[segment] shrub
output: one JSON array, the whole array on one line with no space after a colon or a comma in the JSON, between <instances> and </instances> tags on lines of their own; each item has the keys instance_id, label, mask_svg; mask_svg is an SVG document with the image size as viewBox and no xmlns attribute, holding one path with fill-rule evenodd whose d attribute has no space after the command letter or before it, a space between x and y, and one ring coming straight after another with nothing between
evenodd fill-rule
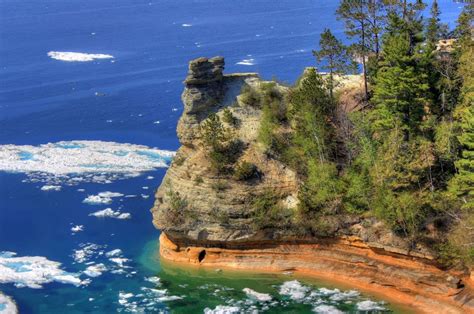
<instances>
[{"instance_id":1,"label":"shrub","mask_svg":"<svg viewBox=\"0 0 474 314\"><path fill-rule=\"evenodd\" d=\"M245 84L241 92L240 99L242 103L248 106L256 107L260 107L261 105L261 95L253 88L246 84Z\"/></svg>"},{"instance_id":2,"label":"shrub","mask_svg":"<svg viewBox=\"0 0 474 314\"><path fill-rule=\"evenodd\" d=\"M223 112L223 121L228 124L234 126L234 127L238 125L238 120L232 113L229 108L225 108Z\"/></svg>"},{"instance_id":3,"label":"shrub","mask_svg":"<svg viewBox=\"0 0 474 314\"><path fill-rule=\"evenodd\" d=\"M175 164L177 166L181 166L184 162L186 159L186 157L182 156L175 156L175 158L173 160L173 164Z\"/></svg>"},{"instance_id":4,"label":"shrub","mask_svg":"<svg viewBox=\"0 0 474 314\"><path fill-rule=\"evenodd\" d=\"M221 224L228 224L229 222L229 216L227 212L218 208L214 207L214 209L213 207L209 213L209 216L215 221Z\"/></svg>"},{"instance_id":5,"label":"shrub","mask_svg":"<svg viewBox=\"0 0 474 314\"><path fill-rule=\"evenodd\" d=\"M186 214L188 203L186 199L181 197L179 193L174 191L170 187L166 194L169 199L169 207L165 213L165 218L168 223L173 224L183 224L186 219Z\"/></svg>"},{"instance_id":6,"label":"shrub","mask_svg":"<svg viewBox=\"0 0 474 314\"><path fill-rule=\"evenodd\" d=\"M194 182L198 185L202 184L204 181L202 178L203 177L198 176L200 177L196 177L194 180Z\"/></svg>"},{"instance_id":7,"label":"shrub","mask_svg":"<svg viewBox=\"0 0 474 314\"><path fill-rule=\"evenodd\" d=\"M204 145L208 148L207 154L210 160L212 169L221 174L231 173L233 163L238 159L242 152L243 148L243 143L239 140L233 139L229 130L224 127L219 117L215 113L211 113L201 126L201 134Z\"/></svg>"},{"instance_id":8,"label":"shrub","mask_svg":"<svg viewBox=\"0 0 474 314\"><path fill-rule=\"evenodd\" d=\"M287 228L291 227L292 218L294 214L292 210L283 207L278 204L279 197L271 190L267 190L261 194L254 197L251 203L253 209L252 218L253 225L257 230L261 230L269 228Z\"/></svg>"},{"instance_id":9,"label":"shrub","mask_svg":"<svg viewBox=\"0 0 474 314\"><path fill-rule=\"evenodd\" d=\"M216 191L216 192L220 192L224 191L229 188L229 186L226 182L222 180L219 180L217 181L211 185L212 189Z\"/></svg>"},{"instance_id":10,"label":"shrub","mask_svg":"<svg viewBox=\"0 0 474 314\"><path fill-rule=\"evenodd\" d=\"M234 178L237 180L244 181L249 180L257 176L258 175L258 171L257 167L253 164L245 161L243 161L236 166L234 170Z\"/></svg>"}]
</instances>

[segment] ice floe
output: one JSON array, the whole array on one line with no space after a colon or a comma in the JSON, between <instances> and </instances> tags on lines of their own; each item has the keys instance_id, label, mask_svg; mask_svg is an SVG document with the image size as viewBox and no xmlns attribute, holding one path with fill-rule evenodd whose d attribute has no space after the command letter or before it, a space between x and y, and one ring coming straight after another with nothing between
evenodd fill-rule
<instances>
[{"instance_id":1,"label":"ice floe","mask_svg":"<svg viewBox=\"0 0 474 314\"><path fill-rule=\"evenodd\" d=\"M381 311L386 310L386 308L382 306L379 302L375 302L370 300L366 300L357 303L357 310L362 311Z\"/></svg>"},{"instance_id":2,"label":"ice floe","mask_svg":"<svg viewBox=\"0 0 474 314\"><path fill-rule=\"evenodd\" d=\"M0 283L11 283L18 287L42 288L42 285L53 282L58 282L78 286L87 284L88 282L80 279L80 274L67 272L61 269L61 263L48 260L47 258L39 256L29 256L17 257L15 252L0 252Z\"/></svg>"},{"instance_id":3,"label":"ice floe","mask_svg":"<svg viewBox=\"0 0 474 314\"><path fill-rule=\"evenodd\" d=\"M128 277L132 276L137 272L131 271L131 266L127 265L130 261L130 259L124 257L122 250L118 249L111 250L106 252L106 245L101 245L90 243L81 243L78 249L74 250L72 256L75 262L79 264L83 264L87 266L82 273L90 277L96 277L107 271L113 274L125 275Z\"/></svg>"},{"instance_id":4,"label":"ice floe","mask_svg":"<svg viewBox=\"0 0 474 314\"><path fill-rule=\"evenodd\" d=\"M219 305L214 308L215 309L205 308L204 310L204 314L226 314L239 313L241 312L241 308L240 307L232 306Z\"/></svg>"},{"instance_id":5,"label":"ice floe","mask_svg":"<svg viewBox=\"0 0 474 314\"><path fill-rule=\"evenodd\" d=\"M115 192L111 192L107 191L105 192L101 192L96 195L88 195L88 197L83 200L83 203L86 203L92 205L96 205L109 204L113 202L112 198L120 197L124 196L124 194Z\"/></svg>"},{"instance_id":6,"label":"ice floe","mask_svg":"<svg viewBox=\"0 0 474 314\"><path fill-rule=\"evenodd\" d=\"M90 277L97 277L101 275L102 275L103 272L107 271L107 267L104 264L100 263L98 264L92 265L87 267L85 271L83 273Z\"/></svg>"},{"instance_id":7,"label":"ice floe","mask_svg":"<svg viewBox=\"0 0 474 314\"><path fill-rule=\"evenodd\" d=\"M244 59L236 63L237 65L241 65L250 66L255 65L255 60L252 58L248 58L250 59Z\"/></svg>"},{"instance_id":8,"label":"ice floe","mask_svg":"<svg viewBox=\"0 0 474 314\"><path fill-rule=\"evenodd\" d=\"M180 26L185 27L191 27L194 25L190 24L184 23Z\"/></svg>"},{"instance_id":9,"label":"ice floe","mask_svg":"<svg viewBox=\"0 0 474 314\"><path fill-rule=\"evenodd\" d=\"M18 310L16 304L11 297L7 296L0 292L0 313L3 314L17 314L18 312Z\"/></svg>"},{"instance_id":10,"label":"ice floe","mask_svg":"<svg viewBox=\"0 0 474 314\"><path fill-rule=\"evenodd\" d=\"M280 287L279 294L288 296L293 300L300 300L305 298L308 293L311 289L309 287L302 285L299 281L295 280L291 281L287 281L283 283Z\"/></svg>"},{"instance_id":11,"label":"ice floe","mask_svg":"<svg viewBox=\"0 0 474 314\"><path fill-rule=\"evenodd\" d=\"M84 226L82 225L76 225L72 227L71 230L74 233L82 232L84 230Z\"/></svg>"},{"instance_id":12,"label":"ice floe","mask_svg":"<svg viewBox=\"0 0 474 314\"><path fill-rule=\"evenodd\" d=\"M118 303L122 306L124 310L130 312L148 313L163 312L158 310L156 306L158 306L164 302L169 302L177 300L181 300L183 297L169 294L167 289L159 289L147 287L140 287L141 292L137 294L129 293L131 292L120 291L118 295ZM149 277L144 280L149 281L159 286L159 277ZM149 280L150 278L154 278L153 280ZM120 312L123 309L119 309Z\"/></svg>"},{"instance_id":13,"label":"ice floe","mask_svg":"<svg viewBox=\"0 0 474 314\"><path fill-rule=\"evenodd\" d=\"M122 254L122 250L120 249L115 249L105 253L106 257L114 257L121 256Z\"/></svg>"},{"instance_id":14,"label":"ice floe","mask_svg":"<svg viewBox=\"0 0 474 314\"><path fill-rule=\"evenodd\" d=\"M75 52L65 52L55 51L51 51L46 54L51 58L57 60L69 62L88 62L93 61L99 59L112 59L115 57L114 56L107 54L95 54Z\"/></svg>"},{"instance_id":15,"label":"ice floe","mask_svg":"<svg viewBox=\"0 0 474 314\"><path fill-rule=\"evenodd\" d=\"M41 187L41 190L44 191L60 191L62 187L57 185L45 185Z\"/></svg>"},{"instance_id":16,"label":"ice floe","mask_svg":"<svg viewBox=\"0 0 474 314\"><path fill-rule=\"evenodd\" d=\"M123 213L119 211L115 211L110 208L105 208L107 209L97 211L90 214L88 215L90 216L94 216L100 218L113 218L122 220L131 218L131 214L129 213Z\"/></svg>"},{"instance_id":17,"label":"ice floe","mask_svg":"<svg viewBox=\"0 0 474 314\"><path fill-rule=\"evenodd\" d=\"M44 182L46 186L75 185L85 182L110 183L114 180L138 176L142 173L163 167L167 167L175 153L171 151L167 151L134 144L98 141L61 141L63 142L50 143L37 146L25 145L0 145L0 171L27 173L29 182Z\"/></svg>"},{"instance_id":18,"label":"ice floe","mask_svg":"<svg viewBox=\"0 0 474 314\"><path fill-rule=\"evenodd\" d=\"M345 312L343 312L335 307L335 306L323 304L319 305L318 305L313 308L313 312L320 314L342 314Z\"/></svg>"},{"instance_id":19,"label":"ice floe","mask_svg":"<svg viewBox=\"0 0 474 314\"><path fill-rule=\"evenodd\" d=\"M257 292L249 288L244 288L243 291L249 297L258 301L264 302L271 301L272 299L271 295Z\"/></svg>"}]
</instances>

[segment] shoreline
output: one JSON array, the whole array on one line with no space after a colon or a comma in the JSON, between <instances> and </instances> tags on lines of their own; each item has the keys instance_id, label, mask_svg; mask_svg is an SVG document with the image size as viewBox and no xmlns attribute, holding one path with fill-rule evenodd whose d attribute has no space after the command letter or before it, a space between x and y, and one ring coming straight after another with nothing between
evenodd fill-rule
<instances>
[{"instance_id":1,"label":"shoreline","mask_svg":"<svg viewBox=\"0 0 474 314\"><path fill-rule=\"evenodd\" d=\"M337 252L344 249L352 255L352 264L348 264L347 260L336 260L337 256L328 257L318 252L327 253L326 249L316 245L282 245L269 249L225 249L212 247L180 246L173 241L163 232L160 236L160 258L164 261L191 267L220 268L239 271L256 271L266 273L280 273L289 272L298 276L319 279L354 288L401 306L407 308L413 307L414 313L437 313L441 314L474 313L474 309L463 305L463 300L471 301L473 297L472 282L467 278L463 278L465 287L461 289L447 289L440 282L439 287L435 287L433 282L427 282L423 285L405 280L396 274L400 271L414 272L415 267L420 267L422 263L412 259L400 260L391 256L383 256L374 252L377 256L368 256L371 262L367 263L361 259L357 259L355 255L362 253L367 256L369 252L363 252L367 248L358 248L351 251L352 248L345 248L341 245L329 248ZM425 274L418 278L421 283L437 275L432 265L425 265L419 270ZM384 268L381 263L387 264ZM318 250L316 254L314 248Z\"/></svg>"}]
</instances>

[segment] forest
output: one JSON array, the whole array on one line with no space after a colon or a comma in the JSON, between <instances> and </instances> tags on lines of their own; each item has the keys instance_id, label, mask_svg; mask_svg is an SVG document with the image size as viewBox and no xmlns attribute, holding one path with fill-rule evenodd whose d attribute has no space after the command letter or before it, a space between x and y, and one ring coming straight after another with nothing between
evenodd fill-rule
<instances>
[{"instance_id":1,"label":"forest","mask_svg":"<svg viewBox=\"0 0 474 314\"><path fill-rule=\"evenodd\" d=\"M325 234L327 217L342 215L355 215L380 219L395 233L415 244L421 242L432 248L441 264L446 267L474 264L474 83L473 4L465 5L454 30L440 22L440 8L435 0L429 9L422 1L390 0L378 1L342 0L336 14L345 26L346 39L338 39L328 28L321 34L318 49L313 52L317 67L309 70L284 94L275 82L263 84L258 90L249 88L243 90L242 99L244 103L261 108L263 115L259 132L259 140L268 156L280 160L297 173L301 181L297 211L287 211L277 205L272 190L254 199L255 221L260 228L286 228L306 234L331 236L329 229ZM211 115L202 128L210 159L217 172L233 174L236 180L245 180L259 174L251 163L239 164L228 170L239 144L228 138L223 124L216 115ZM362 87L350 95L353 104L347 107L347 96L341 95L340 78L362 70ZM229 125L235 123L231 113L225 111L223 120Z\"/></svg>"}]
</instances>

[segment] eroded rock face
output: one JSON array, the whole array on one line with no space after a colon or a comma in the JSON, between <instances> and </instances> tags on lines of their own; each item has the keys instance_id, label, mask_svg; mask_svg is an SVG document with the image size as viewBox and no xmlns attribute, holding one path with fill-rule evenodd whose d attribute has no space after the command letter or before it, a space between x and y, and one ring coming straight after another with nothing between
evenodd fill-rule
<instances>
[{"instance_id":1,"label":"eroded rock face","mask_svg":"<svg viewBox=\"0 0 474 314\"><path fill-rule=\"evenodd\" d=\"M296 174L282 163L266 155L257 140L262 114L260 109L243 104L240 94L243 86L259 87L263 82L255 73L223 75L224 59L219 56L211 59L201 58L191 61L182 96L184 111L177 128L178 136L182 145L156 193L155 205L152 210L154 225L162 231L161 242L161 255L166 259L193 264L279 270L287 268L318 273L329 273L381 286L393 286L397 293L408 294L418 300L424 298L429 309L430 295L436 295L437 300L454 304L455 308L461 303L466 304L464 308L470 311L474 308L474 298L469 286L470 281L464 273L447 273L437 267L429 247L419 244L415 246L408 240L396 235L377 219L351 216L328 217L326 223L331 226L332 238L302 237L288 230L275 229L262 231L254 226L252 200L266 191L274 192L280 206L292 211L296 208L299 182ZM220 176L211 170L207 149L203 146L200 136L200 126L210 113L215 113L222 119L224 109L228 109L239 122L237 127L224 123L241 142L243 149L236 163L251 162L259 169L260 177L245 181ZM179 203L179 213L170 215L171 209ZM278 86L284 94L285 87Z\"/></svg>"},{"instance_id":2,"label":"eroded rock face","mask_svg":"<svg viewBox=\"0 0 474 314\"><path fill-rule=\"evenodd\" d=\"M278 191L282 201L290 204L296 200L297 180L295 173L279 162L265 156L257 141L258 130L260 125L261 110L239 104L239 95L244 85L255 86L262 83L256 74L250 73L223 75L224 61L220 56L211 59L200 58L190 62L188 75L184 83L185 89L182 95L184 106L184 112L178 124L178 137L183 146L178 150L175 160L168 170L162 184L156 194L156 200L153 212L155 226L163 231L190 241L242 241L251 239L272 238L276 234L262 234L252 228L251 210L250 205L253 196L260 194L267 190ZM199 126L212 111L222 117L224 108L228 108L239 122L240 127L227 125L243 147L242 154L235 163L246 161L254 163L264 176L248 181L239 181L228 177L224 178L211 171L207 153L200 140ZM187 203L185 211L180 219L175 219L168 214L172 205L171 192L176 194Z\"/></svg>"},{"instance_id":3,"label":"eroded rock face","mask_svg":"<svg viewBox=\"0 0 474 314\"><path fill-rule=\"evenodd\" d=\"M184 82L185 88L182 95L182 101L184 105L184 112L178 123L177 133L181 143L188 146L193 146L198 136L198 126L208 115L213 110L217 110L222 103L228 91L228 84L234 81L232 76L223 76L224 64L224 57L215 57L210 59L206 58L200 58L193 60L189 64L189 69L188 74ZM242 81L246 78L242 76Z\"/></svg>"}]
</instances>

